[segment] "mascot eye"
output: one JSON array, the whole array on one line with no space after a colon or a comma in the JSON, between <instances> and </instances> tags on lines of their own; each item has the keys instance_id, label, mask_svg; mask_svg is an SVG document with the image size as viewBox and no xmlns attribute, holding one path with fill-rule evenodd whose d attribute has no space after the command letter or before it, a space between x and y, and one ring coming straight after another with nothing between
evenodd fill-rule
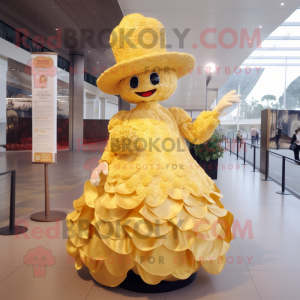
<instances>
[{"instance_id":1,"label":"mascot eye","mask_svg":"<svg viewBox=\"0 0 300 300\"><path fill-rule=\"evenodd\" d=\"M130 79L130 87L134 89L138 87L139 83L139 81L138 77L134 76Z\"/></svg>"},{"instance_id":2,"label":"mascot eye","mask_svg":"<svg viewBox=\"0 0 300 300\"><path fill-rule=\"evenodd\" d=\"M159 75L156 73L152 73L150 76L150 81L152 85L156 85L159 84L160 80Z\"/></svg>"}]
</instances>

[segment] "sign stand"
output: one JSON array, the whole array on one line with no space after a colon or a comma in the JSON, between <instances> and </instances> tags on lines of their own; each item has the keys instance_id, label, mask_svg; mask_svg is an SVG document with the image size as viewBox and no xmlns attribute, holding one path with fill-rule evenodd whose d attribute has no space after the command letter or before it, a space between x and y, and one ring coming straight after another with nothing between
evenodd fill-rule
<instances>
[{"instance_id":1,"label":"sign stand","mask_svg":"<svg viewBox=\"0 0 300 300\"><path fill-rule=\"evenodd\" d=\"M48 172L48 164L57 164L57 77L57 53L49 52L36 52L32 54L32 58L29 63L32 79L32 162L44 165L45 202L45 211L32 214L30 218L34 221L41 222L52 222L66 219L67 214L59 211L50 211L49 187Z\"/></svg>"},{"instance_id":2,"label":"sign stand","mask_svg":"<svg viewBox=\"0 0 300 300\"><path fill-rule=\"evenodd\" d=\"M31 215L31 220L39 222L53 222L62 220L66 219L67 214L63 212L57 211L50 211L49 191L48 171L48 164L46 163L44 164L45 188L45 212L38 212Z\"/></svg>"}]
</instances>

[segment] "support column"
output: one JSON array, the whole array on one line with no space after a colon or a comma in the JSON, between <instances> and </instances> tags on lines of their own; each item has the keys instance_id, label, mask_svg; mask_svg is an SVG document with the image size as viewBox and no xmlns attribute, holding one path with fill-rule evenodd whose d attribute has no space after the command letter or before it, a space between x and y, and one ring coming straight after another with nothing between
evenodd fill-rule
<instances>
[{"instance_id":1,"label":"support column","mask_svg":"<svg viewBox=\"0 0 300 300\"><path fill-rule=\"evenodd\" d=\"M84 93L84 56L79 54L70 54L69 91L69 149L75 151L80 150L83 142L83 115Z\"/></svg>"},{"instance_id":2,"label":"support column","mask_svg":"<svg viewBox=\"0 0 300 300\"><path fill-rule=\"evenodd\" d=\"M83 119L86 119L87 117L86 118L87 114L87 101L85 92L84 91L83 106Z\"/></svg>"},{"instance_id":3,"label":"support column","mask_svg":"<svg viewBox=\"0 0 300 300\"><path fill-rule=\"evenodd\" d=\"M239 130L239 125L240 111L240 103L238 103L237 106L237 134ZM238 94L240 94L240 84L239 82L238 90Z\"/></svg>"},{"instance_id":4,"label":"support column","mask_svg":"<svg viewBox=\"0 0 300 300\"><path fill-rule=\"evenodd\" d=\"M286 107L286 87L287 89L286 85L287 69L287 58L286 56L285 65L285 73L284 88L283 103L283 108L285 111ZM269 102L268 105L268 109L270 108L269 106Z\"/></svg>"},{"instance_id":5,"label":"support column","mask_svg":"<svg viewBox=\"0 0 300 300\"><path fill-rule=\"evenodd\" d=\"M95 96L94 105L94 119L100 119L100 101L99 97Z\"/></svg>"},{"instance_id":6,"label":"support column","mask_svg":"<svg viewBox=\"0 0 300 300\"><path fill-rule=\"evenodd\" d=\"M6 76L7 72L8 64L6 59L0 57L0 145L6 145Z\"/></svg>"},{"instance_id":7,"label":"support column","mask_svg":"<svg viewBox=\"0 0 300 300\"><path fill-rule=\"evenodd\" d=\"M107 99L101 98L100 99L100 119L106 119L106 111Z\"/></svg>"}]
</instances>

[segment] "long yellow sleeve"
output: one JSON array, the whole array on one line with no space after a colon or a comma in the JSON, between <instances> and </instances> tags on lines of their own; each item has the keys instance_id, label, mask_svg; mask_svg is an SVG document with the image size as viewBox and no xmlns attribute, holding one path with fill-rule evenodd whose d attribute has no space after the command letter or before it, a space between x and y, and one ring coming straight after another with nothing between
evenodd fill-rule
<instances>
[{"instance_id":1,"label":"long yellow sleeve","mask_svg":"<svg viewBox=\"0 0 300 300\"><path fill-rule=\"evenodd\" d=\"M194 144L201 144L209 139L220 122L218 118L221 114L216 111L203 111L197 118L193 123L191 123L192 119L187 112L179 108L174 107L168 109L173 115L178 126L181 134L189 141Z\"/></svg>"},{"instance_id":2,"label":"long yellow sleeve","mask_svg":"<svg viewBox=\"0 0 300 300\"><path fill-rule=\"evenodd\" d=\"M110 151L109 146L110 141L109 139L107 146L106 146L101 158L99 161L99 164L104 161L108 163L108 164L112 164L111 163L113 159L116 155L114 152Z\"/></svg>"},{"instance_id":3,"label":"long yellow sleeve","mask_svg":"<svg viewBox=\"0 0 300 300\"><path fill-rule=\"evenodd\" d=\"M108 162L106 163L110 164L117 154L115 151L112 151L111 146L112 145L111 140L111 132L113 129L114 128L118 126L122 126L123 120L125 118L126 118L127 111L120 111L112 117L108 125L108 130L110 134L110 136L102 156L100 160L99 159L99 164L103 161Z\"/></svg>"}]
</instances>

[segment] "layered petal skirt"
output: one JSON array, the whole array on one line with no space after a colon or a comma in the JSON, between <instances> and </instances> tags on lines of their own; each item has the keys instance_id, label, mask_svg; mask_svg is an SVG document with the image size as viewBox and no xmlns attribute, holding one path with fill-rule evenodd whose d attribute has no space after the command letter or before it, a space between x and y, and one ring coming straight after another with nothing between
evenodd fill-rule
<instances>
[{"instance_id":1,"label":"layered petal skirt","mask_svg":"<svg viewBox=\"0 0 300 300\"><path fill-rule=\"evenodd\" d=\"M113 287L117 286L125 280L128 271L131 270L141 277L147 284L156 285L163 280L172 281L186 279L201 267L210 274L217 274L222 271L226 261L225 254L230 247L229 243L232 238L231 227L233 220L232 214L225 209L220 200L221 195L214 182L210 191L197 196L193 194L184 188L174 188L170 190L165 200L153 205L148 204L146 199L129 190L124 183L112 182L107 182L107 177L101 174L99 186L95 187L88 180L85 184L84 193L79 199L74 201L74 211L68 215L67 220L69 231L69 238L67 242L67 253L75 259L75 266L77 270L86 265L94 279L102 285Z\"/></svg>"}]
</instances>

